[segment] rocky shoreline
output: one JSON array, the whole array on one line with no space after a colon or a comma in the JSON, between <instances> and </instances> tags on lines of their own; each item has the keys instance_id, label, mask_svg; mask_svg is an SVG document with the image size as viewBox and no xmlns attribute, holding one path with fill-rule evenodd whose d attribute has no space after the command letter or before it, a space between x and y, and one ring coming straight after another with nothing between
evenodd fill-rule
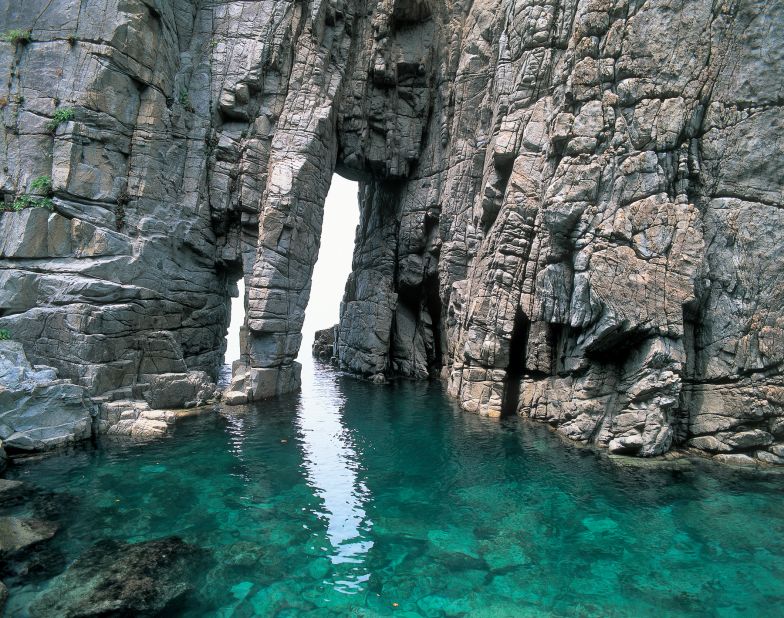
<instances>
[{"instance_id":1,"label":"rocky shoreline","mask_svg":"<svg viewBox=\"0 0 784 618\"><path fill-rule=\"evenodd\" d=\"M205 391L200 380L189 380L187 376L175 376L172 381L180 380L181 392L197 395L190 408L170 409L155 409L145 400L126 400L108 401L88 398L68 380L58 380L54 368L29 365L20 344L0 340L0 401L13 402L0 416L0 474L8 459L29 457L33 453L59 452L66 447L102 436L118 438L147 440L167 435L177 420L195 415L215 413L222 405L230 406L248 402L247 398L231 401L233 387L229 385L223 394L211 385ZM643 458L650 466L669 465L676 461L710 461L729 466L763 470L774 468L784 463L784 448L773 444L769 451L755 450L757 437L754 433L745 452L725 453L712 453L708 450L686 446L670 449L664 453ZM318 331L311 349L315 360L338 365L334 355L336 326ZM571 440L550 423L550 428L569 443L590 447L600 453L606 450L611 460L620 462L631 460L625 448L602 449L587 441ZM44 417L49 425L30 413L31 399L48 412ZM151 397L152 403L159 404L168 400ZM213 399L206 402L201 398L206 392ZM60 408L63 402L73 401L73 405ZM16 424L22 417L29 425ZM74 400L71 396L75 389L79 395ZM59 415L51 414L51 410L59 410ZM529 423L537 421L525 418Z\"/></svg>"},{"instance_id":2,"label":"rocky shoreline","mask_svg":"<svg viewBox=\"0 0 784 618\"><path fill-rule=\"evenodd\" d=\"M177 418L204 411L206 407L212 407L220 395L204 373L166 374L154 376L146 390L134 387L141 395L140 399L131 399L134 388L98 397L90 397L87 389L67 379L59 379L55 368L30 364L20 343L12 341L0 341L0 453L5 458L9 452L29 452L55 449L77 442L91 439L102 434L143 438L165 435ZM179 404L174 410L168 406Z\"/></svg>"}]
</instances>

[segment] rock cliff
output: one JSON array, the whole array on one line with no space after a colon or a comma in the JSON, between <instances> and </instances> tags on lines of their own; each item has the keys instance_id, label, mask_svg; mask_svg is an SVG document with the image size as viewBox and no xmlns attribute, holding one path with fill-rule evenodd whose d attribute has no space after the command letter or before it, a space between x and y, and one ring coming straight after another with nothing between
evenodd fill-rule
<instances>
[{"instance_id":1,"label":"rock cliff","mask_svg":"<svg viewBox=\"0 0 784 618\"><path fill-rule=\"evenodd\" d=\"M95 397L141 399L164 374L192 384L213 380L225 346L227 299L241 275L247 287L241 358L232 387L236 402L270 396L297 388L300 333L319 244L323 203L334 172L360 181L360 222L336 340L339 366L367 377L441 375L464 409L488 415L515 413L547 422L572 439L608 447L612 451L650 457L684 444L732 462L784 463L784 231L784 44L784 4L758 0L474 0L301 0L80 0L0 0L2 113L0 189L8 206L0 222L0 325L23 343L32 362L49 364Z\"/></svg>"}]
</instances>

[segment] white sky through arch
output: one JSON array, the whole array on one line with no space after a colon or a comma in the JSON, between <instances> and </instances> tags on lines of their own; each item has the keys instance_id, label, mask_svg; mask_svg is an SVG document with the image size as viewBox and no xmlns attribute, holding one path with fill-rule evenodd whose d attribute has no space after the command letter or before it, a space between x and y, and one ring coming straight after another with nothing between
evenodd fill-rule
<instances>
[{"instance_id":1,"label":"white sky through arch","mask_svg":"<svg viewBox=\"0 0 784 618\"><path fill-rule=\"evenodd\" d=\"M356 229L359 219L358 196L358 184L334 174L326 200L319 255L313 277L310 299L303 328L303 338L299 357L300 363L310 358L314 332L338 323L339 307L342 298L346 280L350 272ZM239 280L240 296L232 299L228 344L225 360L229 364L239 357L239 328L243 320L244 282Z\"/></svg>"},{"instance_id":2,"label":"white sky through arch","mask_svg":"<svg viewBox=\"0 0 784 618\"><path fill-rule=\"evenodd\" d=\"M346 180L335 173L326 199L319 255L314 271L310 296L303 328L303 339L299 356L300 363L310 356L314 332L338 323L339 306L342 299L346 281L351 270L356 228L359 222L358 191L358 182Z\"/></svg>"}]
</instances>

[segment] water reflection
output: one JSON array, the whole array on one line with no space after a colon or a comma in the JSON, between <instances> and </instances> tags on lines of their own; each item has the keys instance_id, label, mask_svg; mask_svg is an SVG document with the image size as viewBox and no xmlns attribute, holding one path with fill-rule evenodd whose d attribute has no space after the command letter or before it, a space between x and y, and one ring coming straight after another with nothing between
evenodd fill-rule
<instances>
[{"instance_id":1,"label":"water reflection","mask_svg":"<svg viewBox=\"0 0 784 618\"><path fill-rule=\"evenodd\" d=\"M566 445L546 428L511 418L498 421L458 412L438 385L400 380L383 387L319 371L306 373L303 392L244 407L223 407L223 416L204 415L179 422L172 437L139 444L104 439L93 449L32 459L8 467L4 474L37 487L31 516L55 518L61 528L49 544L26 555L19 571L1 573L10 593L7 616L27 616L29 604L68 566L101 539L144 541L175 535L202 549L189 570L194 596L184 598L175 615L185 618L271 616L516 616L520 615L593 616L780 616L784 597L784 503L781 475L762 477L689 462L678 476L665 469L622 467L590 451ZM6 513L16 516L22 506L14 503Z\"/></svg>"},{"instance_id":2,"label":"water reflection","mask_svg":"<svg viewBox=\"0 0 784 618\"><path fill-rule=\"evenodd\" d=\"M309 485L323 502L323 510L319 515L327 524L327 537L331 546L330 558L334 568L333 578L335 590L347 593L357 593L370 575L364 561L373 544L370 538L372 523L367 517L365 507L372 497L360 475L361 467L359 454L351 434L343 424L342 411L346 399L338 388L336 376L308 362L303 368L301 402L296 420L303 452L303 463Z\"/></svg>"},{"instance_id":3,"label":"water reflection","mask_svg":"<svg viewBox=\"0 0 784 618\"><path fill-rule=\"evenodd\" d=\"M227 425L226 429L229 438L230 452L240 461L245 461L244 450L244 446L247 436L246 424L246 420L242 416L225 414Z\"/></svg>"}]
</instances>

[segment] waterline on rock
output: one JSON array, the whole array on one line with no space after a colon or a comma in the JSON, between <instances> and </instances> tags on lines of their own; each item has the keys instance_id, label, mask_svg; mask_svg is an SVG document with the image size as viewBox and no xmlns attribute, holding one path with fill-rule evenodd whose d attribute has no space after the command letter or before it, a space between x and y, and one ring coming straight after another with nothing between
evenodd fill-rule
<instances>
[{"instance_id":1,"label":"waterline on rock","mask_svg":"<svg viewBox=\"0 0 784 618\"><path fill-rule=\"evenodd\" d=\"M136 543L176 536L205 552L189 569L206 576L210 586L198 586L178 602L176 616L344 615L359 612L387 615L402 611L412 616L481 615L505 616L532 615L703 616L707 614L772 616L784 598L784 509L780 476L755 476L714 466L689 465L678 471L620 467L591 450L568 446L542 427L512 418L493 420L462 412L444 396L441 384L404 381L378 386L344 377L323 365L304 365L303 392L182 421L171 436L140 444L103 440L97 446L14 466L7 473L51 496L46 512L61 526L45 551L61 557L42 570L10 565L3 577L11 592L9 615L27 615L27 607L50 589L53 578L100 540Z\"/></svg>"}]
</instances>

